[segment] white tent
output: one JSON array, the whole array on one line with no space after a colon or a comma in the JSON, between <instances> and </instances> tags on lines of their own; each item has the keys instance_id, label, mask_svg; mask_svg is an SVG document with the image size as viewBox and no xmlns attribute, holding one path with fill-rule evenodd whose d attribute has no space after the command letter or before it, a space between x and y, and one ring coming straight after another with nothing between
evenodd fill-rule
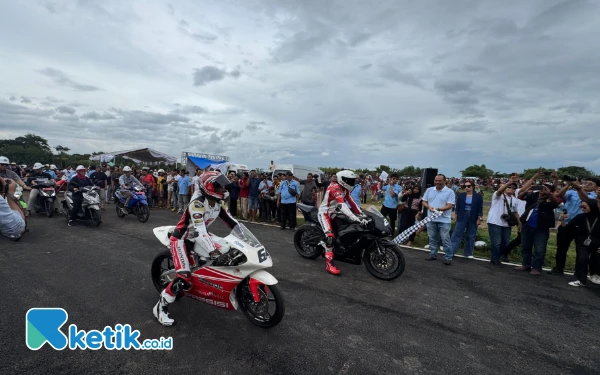
<instances>
[{"instance_id":1,"label":"white tent","mask_svg":"<svg viewBox=\"0 0 600 375\"><path fill-rule=\"evenodd\" d=\"M100 161L101 163L114 162L117 157L134 161L136 163L156 163L163 162L167 164L173 164L177 163L177 158L165 154L149 148L144 148L142 149L114 152L90 156L89 160L94 161Z\"/></svg>"}]
</instances>

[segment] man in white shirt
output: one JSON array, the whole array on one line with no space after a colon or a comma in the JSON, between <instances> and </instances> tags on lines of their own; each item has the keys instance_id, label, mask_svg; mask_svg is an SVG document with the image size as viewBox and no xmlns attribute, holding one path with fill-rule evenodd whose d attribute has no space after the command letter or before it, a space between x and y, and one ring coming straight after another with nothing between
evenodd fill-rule
<instances>
[{"instance_id":1,"label":"man in white shirt","mask_svg":"<svg viewBox=\"0 0 600 375\"><path fill-rule=\"evenodd\" d=\"M423 197L422 201L424 207L431 211L442 211L444 214L428 223L427 224L427 231L429 239L430 256L425 260L430 261L437 260L437 254L439 245L438 236L441 240L445 254L444 265L451 265L453 254L451 246L450 227L451 229L451 213L455 203L455 192L446 186L446 177L442 174L435 176L434 183L435 186L428 188Z\"/></svg>"},{"instance_id":2,"label":"man in white shirt","mask_svg":"<svg viewBox=\"0 0 600 375\"><path fill-rule=\"evenodd\" d=\"M25 231L26 227L25 219L23 211L18 202L13 196L16 186L16 182L12 180L0 177L0 192L2 193L6 192L6 199L0 194L0 235L16 240L20 238Z\"/></svg>"},{"instance_id":3,"label":"man in white shirt","mask_svg":"<svg viewBox=\"0 0 600 375\"><path fill-rule=\"evenodd\" d=\"M199 190L200 176L202 173L202 169L196 169L196 173L195 176L192 177L193 189L193 193L197 192Z\"/></svg>"},{"instance_id":4,"label":"man in white shirt","mask_svg":"<svg viewBox=\"0 0 600 375\"><path fill-rule=\"evenodd\" d=\"M493 193L492 198L491 206L488 213L487 222L490 241L491 258L490 263L494 266L502 266L501 257L505 252L510 241L511 233L511 227L506 219L510 219L510 215L514 217L516 221L516 226L520 228L520 219L518 215L520 203L518 198L516 197L515 192L517 186L518 176L512 175L508 182L500 186L497 191Z\"/></svg>"}]
</instances>

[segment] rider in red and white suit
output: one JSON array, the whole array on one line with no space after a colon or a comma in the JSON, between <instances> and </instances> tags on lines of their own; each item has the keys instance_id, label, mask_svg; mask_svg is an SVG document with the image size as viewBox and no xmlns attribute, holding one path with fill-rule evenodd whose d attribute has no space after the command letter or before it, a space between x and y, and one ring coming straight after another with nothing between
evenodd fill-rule
<instances>
[{"instance_id":1,"label":"rider in red and white suit","mask_svg":"<svg viewBox=\"0 0 600 375\"><path fill-rule=\"evenodd\" d=\"M153 312L159 323L165 326L170 326L174 324L174 320L169 316L168 305L176 300L176 295L184 290L188 290L191 286L190 282L191 276L190 265L185 244L185 239L197 242L210 254L211 258L216 258L221 254L220 250L226 250L227 244L220 238L208 233L207 228L218 218L222 219L228 227L233 228L239 224L230 214L225 205L221 204L221 200L225 199L227 194L225 187L231 182L219 172L210 171L202 174L199 179L199 190L194 195L189 205L182 216L170 238L172 256L176 272L176 277L161 293L159 301L154 307Z\"/></svg>"},{"instance_id":2,"label":"rider in red and white suit","mask_svg":"<svg viewBox=\"0 0 600 375\"><path fill-rule=\"evenodd\" d=\"M357 178L354 172L347 170L342 170L336 174L336 180L332 180L324 196L318 212L319 221L326 235L326 250L325 254L326 264L326 270L333 275L338 275L341 271L333 265L334 256L333 247L334 235L331 223L331 219L340 214L346 216L349 220L359 222L362 226L366 226L368 222L362 215L359 205L353 200L350 194L356 183Z\"/></svg>"}]
</instances>

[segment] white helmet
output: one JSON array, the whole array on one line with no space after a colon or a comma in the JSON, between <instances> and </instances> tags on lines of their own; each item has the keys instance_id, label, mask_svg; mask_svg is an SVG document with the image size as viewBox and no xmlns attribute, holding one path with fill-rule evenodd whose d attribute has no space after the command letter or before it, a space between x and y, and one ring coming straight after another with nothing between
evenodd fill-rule
<instances>
[{"instance_id":1,"label":"white helmet","mask_svg":"<svg viewBox=\"0 0 600 375\"><path fill-rule=\"evenodd\" d=\"M82 170L86 170L86 167L82 166L84 165L79 165L78 167L77 165L76 171Z\"/></svg>"},{"instance_id":2,"label":"white helmet","mask_svg":"<svg viewBox=\"0 0 600 375\"><path fill-rule=\"evenodd\" d=\"M356 175L353 171L349 170L343 170L336 173L337 181L339 184L347 190L352 190L356 183L357 176Z\"/></svg>"},{"instance_id":3,"label":"white helmet","mask_svg":"<svg viewBox=\"0 0 600 375\"><path fill-rule=\"evenodd\" d=\"M39 163L35 163L33 167L33 169L42 169L44 167L41 163L37 162Z\"/></svg>"},{"instance_id":4,"label":"white helmet","mask_svg":"<svg viewBox=\"0 0 600 375\"><path fill-rule=\"evenodd\" d=\"M160 169L159 168L158 173L165 173L164 169Z\"/></svg>"},{"instance_id":5,"label":"white helmet","mask_svg":"<svg viewBox=\"0 0 600 375\"><path fill-rule=\"evenodd\" d=\"M131 172L132 170L129 166L125 166L122 170L124 172Z\"/></svg>"},{"instance_id":6,"label":"white helmet","mask_svg":"<svg viewBox=\"0 0 600 375\"><path fill-rule=\"evenodd\" d=\"M8 158L4 156L0 156L0 164L4 164L9 165L10 163Z\"/></svg>"},{"instance_id":7,"label":"white helmet","mask_svg":"<svg viewBox=\"0 0 600 375\"><path fill-rule=\"evenodd\" d=\"M51 166L50 164L50 169L52 170L56 170L57 169L56 165L52 164Z\"/></svg>"}]
</instances>

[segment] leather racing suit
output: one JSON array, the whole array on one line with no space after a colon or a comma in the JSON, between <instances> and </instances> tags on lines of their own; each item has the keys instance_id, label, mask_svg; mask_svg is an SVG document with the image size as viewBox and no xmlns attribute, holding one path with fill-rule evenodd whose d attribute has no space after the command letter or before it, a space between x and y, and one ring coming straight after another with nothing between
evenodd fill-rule
<instances>
[{"instance_id":1,"label":"leather racing suit","mask_svg":"<svg viewBox=\"0 0 600 375\"><path fill-rule=\"evenodd\" d=\"M335 275L339 274L340 270L333 265L334 252L333 254L333 241L335 237L331 223L331 219L336 217L340 213L344 215L350 220L362 223L362 219L356 215L362 215L362 211L352 198L349 191L336 182L331 182L324 196L318 212L319 221L326 235L326 250L325 254L326 264L326 270Z\"/></svg>"},{"instance_id":2,"label":"leather racing suit","mask_svg":"<svg viewBox=\"0 0 600 375\"><path fill-rule=\"evenodd\" d=\"M213 257L219 256L220 250L227 251L228 245L220 238L208 233L207 228L218 218L224 221L227 226L232 229L240 223L232 217L226 206L217 201L212 208L204 196L197 196L188 206L170 237L171 251L176 272L176 278L162 291L159 306L166 314L168 304L174 302L177 294L184 290L189 289L191 276L188 252L185 246L185 240L195 241ZM163 325L171 325L173 321L168 317L166 322L159 320Z\"/></svg>"}]
</instances>

